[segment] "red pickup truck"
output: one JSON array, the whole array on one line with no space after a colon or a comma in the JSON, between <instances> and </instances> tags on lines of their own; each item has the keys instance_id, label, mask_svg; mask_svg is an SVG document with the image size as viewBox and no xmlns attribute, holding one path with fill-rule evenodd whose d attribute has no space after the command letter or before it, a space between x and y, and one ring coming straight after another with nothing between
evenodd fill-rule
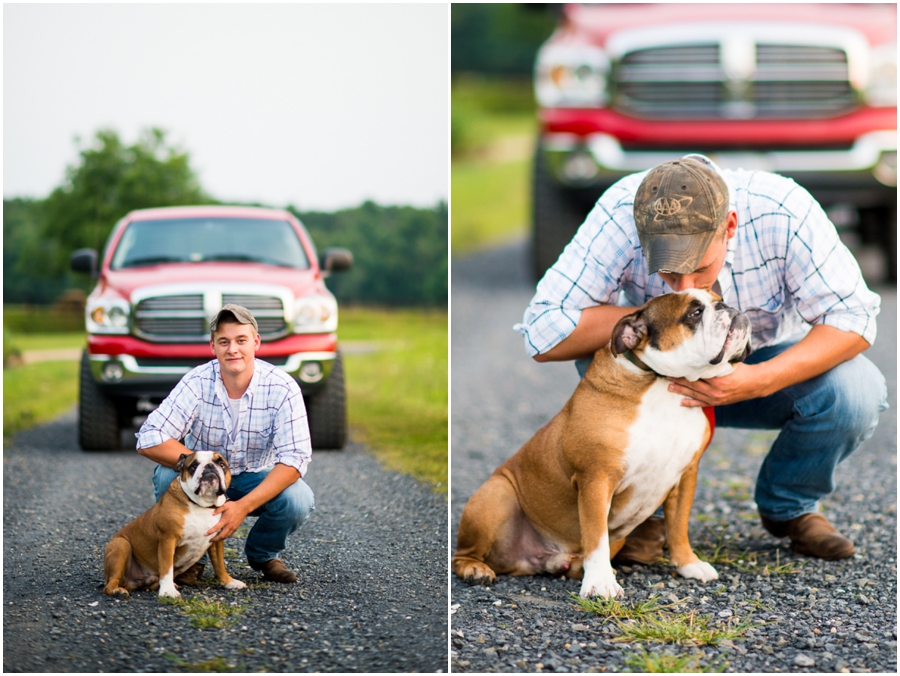
<instances>
[{"instance_id":1,"label":"red pickup truck","mask_svg":"<svg viewBox=\"0 0 900 676\"><path fill-rule=\"evenodd\" d=\"M87 346L82 355L79 390L79 441L84 450L118 450L121 431L137 415L152 410L190 369L211 360L209 321L226 303L246 306L256 317L262 342L257 356L285 370L297 380L306 402L313 448L342 448L347 430L343 368L337 340L338 310L336 300L325 286L324 277L352 266L352 256L345 249L327 249L319 259L311 239L299 221L286 211L246 207L208 206L146 209L129 213L113 228L101 258L94 249L80 249L71 255L72 270L89 273L99 279L86 304Z\"/></svg>"},{"instance_id":2,"label":"red pickup truck","mask_svg":"<svg viewBox=\"0 0 900 676\"><path fill-rule=\"evenodd\" d=\"M725 168L766 169L795 179L825 206L852 205L857 211L856 226L864 243L879 245L885 254L888 278L896 280L896 91L896 4L745 4L628 4L566 5L556 30L539 50L534 74L540 129L533 174L533 272L539 279L570 240L598 196L619 178L691 152L702 152Z\"/></svg>"}]
</instances>

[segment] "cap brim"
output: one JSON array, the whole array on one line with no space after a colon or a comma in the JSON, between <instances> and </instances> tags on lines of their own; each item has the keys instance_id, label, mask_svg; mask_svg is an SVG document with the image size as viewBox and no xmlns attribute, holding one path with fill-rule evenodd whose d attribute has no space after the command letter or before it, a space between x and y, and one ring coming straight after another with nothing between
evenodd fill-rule
<instances>
[{"instance_id":1,"label":"cap brim","mask_svg":"<svg viewBox=\"0 0 900 676\"><path fill-rule=\"evenodd\" d=\"M646 236L643 243L645 256L650 274L660 271L669 273L686 274L692 273L698 268L708 249L716 233L714 229L708 231L691 235L679 234L657 234Z\"/></svg>"}]
</instances>

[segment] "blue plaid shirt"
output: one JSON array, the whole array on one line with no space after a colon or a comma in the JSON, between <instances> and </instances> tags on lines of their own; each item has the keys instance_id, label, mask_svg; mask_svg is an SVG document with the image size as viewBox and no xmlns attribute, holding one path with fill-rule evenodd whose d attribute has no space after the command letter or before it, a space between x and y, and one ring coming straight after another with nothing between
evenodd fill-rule
<instances>
[{"instance_id":1,"label":"blue plaid shirt","mask_svg":"<svg viewBox=\"0 0 900 676\"><path fill-rule=\"evenodd\" d=\"M299 386L290 375L257 358L250 384L241 399L237 436L233 434L234 425L227 402L227 393L220 375L220 366L216 359L187 373L160 406L150 414L137 435L137 448L149 448L171 439L184 440L185 446L192 451L207 450L220 452L228 461L232 474L258 471L279 463L295 468L304 477L311 457L311 447L306 410Z\"/></svg>"},{"instance_id":2,"label":"blue plaid shirt","mask_svg":"<svg viewBox=\"0 0 900 676\"><path fill-rule=\"evenodd\" d=\"M756 348L802 337L811 325L824 324L861 335L870 345L875 339L880 297L866 286L855 258L840 240L835 228L819 205L805 189L785 177L763 171L719 170L730 190L730 208L738 214L737 234L729 240L726 259L718 278L724 302L748 315L752 328L752 343ZM633 217L633 197L647 172L623 177L601 196L572 241L542 279L521 323L513 328L523 335L529 356L549 351L574 331L583 309L605 303L638 307L654 297L672 291L657 274L649 275Z\"/></svg>"}]
</instances>

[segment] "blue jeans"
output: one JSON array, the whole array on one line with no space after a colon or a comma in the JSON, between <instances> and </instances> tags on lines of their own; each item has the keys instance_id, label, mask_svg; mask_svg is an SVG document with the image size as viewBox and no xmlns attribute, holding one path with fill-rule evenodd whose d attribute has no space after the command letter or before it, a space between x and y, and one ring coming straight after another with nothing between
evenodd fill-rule
<instances>
[{"instance_id":1,"label":"blue jeans","mask_svg":"<svg viewBox=\"0 0 900 676\"><path fill-rule=\"evenodd\" d=\"M818 376L786 388L769 396L716 407L716 427L781 430L764 461L757 478L755 499L760 515L771 520L784 521L817 510L817 501L835 491L835 468L874 433L880 412L887 408L887 390L884 377L875 365L861 354ZM755 350L745 361L748 365L767 361L789 348L794 343L783 343ZM579 360L576 365L582 378L589 360Z\"/></svg>"},{"instance_id":2,"label":"blue jeans","mask_svg":"<svg viewBox=\"0 0 900 676\"><path fill-rule=\"evenodd\" d=\"M313 492L302 479L298 480L269 502L249 514L258 518L246 539L245 548L248 562L261 563L277 557L281 551L285 549L287 537L303 525L315 508ZM226 494L229 500L238 500L247 495L263 481L272 468L268 468L257 472L246 472L233 476ZM155 499L159 500L178 473L172 469L157 464L153 476Z\"/></svg>"}]
</instances>

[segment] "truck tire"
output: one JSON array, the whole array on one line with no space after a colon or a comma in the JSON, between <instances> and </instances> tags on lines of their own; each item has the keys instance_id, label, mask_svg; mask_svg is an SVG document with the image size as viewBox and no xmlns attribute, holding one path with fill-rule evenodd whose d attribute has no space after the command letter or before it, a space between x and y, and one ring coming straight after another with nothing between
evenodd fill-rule
<instances>
[{"instance_id":1,"label":"truck tire","mask_svg":"<svg viewBox=\"0 0 900 676\"><path fill-rule=\"evenodd\" d=\"M79 444L84 451L101 451L118 450L120 446L120 434L121 430L116 402L104 394L95 382L91 371L89 358L86 349L82 354L80 371L78 425Z\"/></svg>"},{"instance_id":2,"label":"truck tire","mask_svg":"<svg viewBox=\"0 0 900 676\"><path fill-rule=\"evenodd\" d=\"M584 191L569 190L557 184L550 175L545 163L543 150L539 143L534 156L532 192L531 272L535 282L540 280L548 268L554 264L565 247L573 238L590 209L590 204L585 204ZM594 199L599 193L599 189L591 192Z\"/></svg>"},{"instance_id":3,"label":"truck tire","mask_svg":"<svg viewBox=\"0 0 900 676\"><path fill-rule=\"evenodd\" d=\"M322 389L305 399L308 418L312 448L316 450L340 450L345 446L347 436L346 396L341 353L338 353L336 357L330 374Z\"/></svg>"}]
</instances>

